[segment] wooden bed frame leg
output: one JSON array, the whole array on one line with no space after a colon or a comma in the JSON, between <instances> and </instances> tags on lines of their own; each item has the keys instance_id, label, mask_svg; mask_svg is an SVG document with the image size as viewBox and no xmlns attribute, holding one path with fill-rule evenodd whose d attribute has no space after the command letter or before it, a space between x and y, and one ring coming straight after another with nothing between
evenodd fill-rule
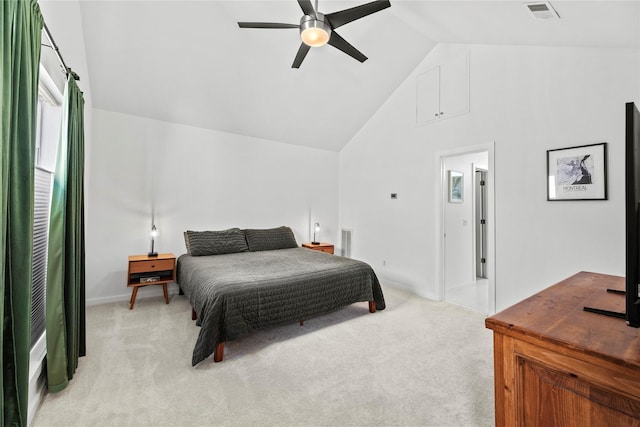
<instances>
[{"instance_id":1,"label":"wooden bed frame leg","mask_svg":"<svg viewBox=\"0 0 640 427\"><path fill-rule=\"evenodd\" d=\"M196 320L197 319L197 315L196 311L192 308L192 320Z\"/></svg>"},{"instance_id":2,"label":"wooden bed frame leg","mask_svg":"<svg viewBox=\"0 0 640 427\"><path fill-rule=\"evenodd\" d=\"M304 326L304 320L300 320L299 322L300 326Z\"/></svg>"},{"instance_id":3,"label":"wooden bed frame leg","mask_svg":"<svg viewBox=\"0 0 640 427\"><path fill-rule=\"evenodd\" d=\"M224 342L219 342L216 346L214 354L214 362L217 363L222 361L223 360L224 348Z\"/></svg>"},{"instance_id":4,"label":"wooden bed frame leg","mask_svg":"<svg viewBox=\"0 0 640 427\"><path fill-rule=\"evenodd\" d=\"M376 311L376 302L374 301L369 301L369 312L371 313L375 313Z\"/></svg>"}]
</instances>

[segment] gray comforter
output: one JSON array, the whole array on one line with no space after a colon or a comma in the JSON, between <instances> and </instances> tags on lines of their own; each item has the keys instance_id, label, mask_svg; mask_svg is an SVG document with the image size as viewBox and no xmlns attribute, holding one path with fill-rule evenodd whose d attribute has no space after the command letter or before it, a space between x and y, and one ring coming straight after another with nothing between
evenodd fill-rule
<instances>
[{"instance_id":1,"label":"gray comforter","mask_svg":"<svg viewBox=\"0 0 640 427\"><path fill-rule=\"evenodd\" d=\"M265 326L308 319L357 302L375 300L378 311L385 309L385 302L379 282L372 268L366 263L304 248L276 250L196 257L185 254L179 257L177 267L177 281L197 314L197 323L201 328L193 353L192 362L194 366L211 355L218 343L233 340Z\"/></svg>"}]
</instances>

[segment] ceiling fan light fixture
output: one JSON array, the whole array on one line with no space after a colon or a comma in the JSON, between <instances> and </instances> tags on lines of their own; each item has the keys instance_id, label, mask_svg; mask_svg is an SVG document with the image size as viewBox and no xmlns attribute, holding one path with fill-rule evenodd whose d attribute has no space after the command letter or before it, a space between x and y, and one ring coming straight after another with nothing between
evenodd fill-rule
<instances>
[{"instance_id":1,"label":"ceiling fan light fixture","mask_svg":"<svg viewBox=\"0 0 640 427\"><path fill-rule=\"evenodd\" d=\"M324 21L324 15L320 13L316 13L317 17L313 17L308 15L303 16L300 23L300 36L304 44L313 47L317 47L325 45L330 39L331 28L329 24Z\"/></svg>"}]
</instances>

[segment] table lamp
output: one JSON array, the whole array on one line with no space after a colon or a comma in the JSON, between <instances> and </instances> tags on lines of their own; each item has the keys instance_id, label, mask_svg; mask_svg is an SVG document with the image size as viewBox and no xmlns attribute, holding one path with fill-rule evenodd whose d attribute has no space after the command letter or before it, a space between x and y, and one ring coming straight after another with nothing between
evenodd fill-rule
<instances>
[{"instance_id":1,"label":"table lamp","mask_svg":"<svg viewBox=\"0 0 640 427\"><path fill-rule=\"evenodd\" d=\"M152 228L150 233L151 237L151 250L148 254L149 257L157 257L158 253L154 251L154 244L155 240L159 234L159 232L156 227L153 223Z\"/></svg>"}]
</instances>

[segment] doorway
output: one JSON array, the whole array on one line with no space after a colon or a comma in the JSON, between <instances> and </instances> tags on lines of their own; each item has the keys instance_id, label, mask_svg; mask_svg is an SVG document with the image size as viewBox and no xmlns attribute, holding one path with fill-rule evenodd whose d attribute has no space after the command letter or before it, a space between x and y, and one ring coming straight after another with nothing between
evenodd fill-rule
<instances>
[{"instance_id":1,"label":"doorway","mask_svg":"<svg viewBox=\"0 0 640 427\"><path fill-rule=\"evenodd\" d=\"M440 257L438 277L440 285L440 299L476 310L488 314L495 313L495 245L494 232L495 228L493 203L494 197L493 172L493 143L484 145L438 153L438 161L440 168L439 214ZM453 181L451 176L462 177ZM461 188L452 187L457 185Z\"/></svg>"}]
</instances>

